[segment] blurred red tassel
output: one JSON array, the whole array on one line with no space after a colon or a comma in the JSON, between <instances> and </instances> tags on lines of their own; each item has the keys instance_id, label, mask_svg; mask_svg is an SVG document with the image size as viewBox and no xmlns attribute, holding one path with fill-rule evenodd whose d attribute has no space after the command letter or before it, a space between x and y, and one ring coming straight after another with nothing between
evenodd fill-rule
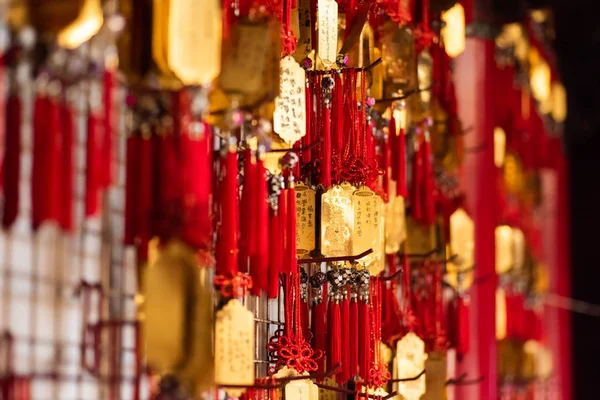
<instances>
[{"instance_id":1,"label":"blurred red tassel","mask_svg":"<svg viewBox=\"0 0 600 400\"><path fill-rule=\"evenodd\" d=\"M152 236L152 217L153 204L155 201L155 170L156 166L155 159L155 145L151 130L146 127L142 127L141 134L138 144L139 147L137 171L135 176L137 184L137 202L133 204L134 209L133 220L135 227L136 242L138 249L138 254L139 260L146 260L148 250L147 246Z\"/></svg>"},{"instance_id":2,"label":"blurred red tassel","mask_svg":"<svg viewBox=\"0 0 600 400\"><path fill-rule=\"evenodd\" d=\"M313 305L313 309L311 315L312 346L315 351L320 349L325 355L328 345L327 340L328 336L327 315L327 306L328 284L324 282L322 290L322 298ZM323 357L316 361L319 365L319 372L325 372L325 366L324 362L326 357Z\"/></svg>"},{"instance_id":3,"label":"blurred red tassel","mask_svg":"<svg viewBox=\"0 0 600 400\"><path fill-rule=\"evenodd\" d=\"M285 249L286 253L284 264L286 270L283 272L291 272L296 271L297 267L296 240L296 198L295 189L293 186L287 189L287 202L286 207L287 223L285 236L286 238L286 245Z\"/></svg>"},{"instance_id":4,"label":"blurred red tassel","mask_svg":"<svg viewBox=\"0 0 600 400\"><path fill-rule=\"evenodd\" d=\"M104 102L103 106L104 116L104 131L102 147L102 162L101 187L104 188L110 186L112 179L112 155L113 141L116 123L114 104L114 94L116 86L115 71L107 69L104 73L104 94Z\"/></svg>"},{"instance_id":5,"label":"blurred red tassel","mask_svg":"<svg viewBox=\"0 0 600 400\"><path fill-rule=\"evenodd\" d=\"M424 171L422 165L423 165L422 156L422 144L416 143L413 158L412 175L413 173L411 197L411 212L414 219L421 221L423 217L422 189L424 176L422 175Z\"/></svg>"},{"instance_id":6,"label":"blurred red tassel","mask_svg":"<svg viewBox=\"0 0 600 400\"><path fill-rule=\"evenodd\" d=\"M2 216L2 224L5 229L10 228L17 218L19 207L19 185L21 166L20 160L21 156L21 104L20 98L16 95L10 95L7 101L6 118L6 142L3 165L3 171L4 180L3 184L4 198L4 208Z\"/></svg>"},{"instance_id":7,"label":"blurred red tassel","mask_svg":"<svg viewBox=\"0 0 600 400\"><path fill-rule=\"evenodd\" d=\"M399 137L396 133L397 132L395 119L393 116L389 119L388 130L388 144L390 148L390 156L391 178L398 183L399 171L398 167L399 165L398 141Z\"/></svg>"},{"instance_id":8,"label":"blurred red tassel","mask_svg":"<svg viewBox=\"0 0 600 400\"><path fill-rule=\"evenodd\" d=\"M350 366L351 362L350 337L345 331L341 336L341 351L342 365L339 376L341 380L341 383L345 383L350 379L351 375ZM340 306L341 318L341 326L346 327L350 327L351 322L350 317L350 302L347 295L341 302Z\"/></svg>"},{"instance_id":9,"label":"blurred red tassel","mask_svg":"<svg viewBox=\"0 0 600 400\"><path fill-rule=\"evenodd\" d=\"M269 246L268 275L268 298L277 298L279 295L279 278L282 261L283 252L282 243L282 219L279 213L280 210L276 211L271 210L269 220L269 242L271 245ZM278 206L281 208L281 204Z\"/></svg>"},{"instance_id":10,"label":"blurred red tassel","mask_svg":"<svg viewBox=\"0 0 600 400\"><path fill-rule=\"evenodd\" d=\"M426 138L423 145L423 173L424 177L423 196L423 222L428 225L434 224L436 215L435 198L435 180L431 155L431 142Z\"/></svg>"},{"instance_id":11,"label":"blurred red tassel","mask_svg":"<svg viewBox=\"0 0 600 400\"><path fill-rule=\"evenodd\" d=\"M342 354L341 337L342 333L341 328L341 314L340 305L334 300L329 301L328 314L328 345L327 360L330 367L342 362ZM336 376L341 377L341 372L338 372Z\"/></svg>"},{"instance_id":12,"label":"blurred red tassel","mask_svg":"<svg viewBox=\"0 0 600 400\"><path fill-rule=\"evenodd\" d=\"M62 150L62 155L60 159L61 178L60 193L61 198L60 215L60 225L65 231L70 232L73 228L73 200L74 196L73 185L73 161L74 127L73 114L66 99L60 107L60 121L62 136L61 144Z\"/></svg>"},{"instance_id":13,"label":"blurred red tassel","mask_svg":"<svg viewBox=\"0 0 600 400\"><path fill-rule=\"evenodd\" d=\"M358 366L359 358L358 354L359 344L359 330L358 301L355 299L351 299L349 307L350 307L349 342L350 350L349 352L350 356L349 360L350 372L350 379L358 375Z\"/></svg>"},{"instance_id":14,"label":"blurred red tassel","mask_svg":"<svg viewBox=\"0 0 600 400\"><path fill-rule=\"evenodd\" d=\"M325 105L323 113L323 135L322 133L323 142L321 146L321 166L320 164L321 172L321 183L325 189L331 187L331 159L332 155L331 150L331 109Z\"/></svg>"},{"instance_id":15,"label":"blurred red tassel","mask_svg":"<svg viewBox=\"0 0 600 400\"><path fill-rule=\"evenodd\" d=\"M218 252L217 253L217 275L232 277L236 275L238 271L238 264L239 216L238 191L237 177L238 173L238 161L237 152L235 148L230 149L224 161L224 175L220 192L220 200L221 205L220 216L221 223L217 239Z\"/></svg>"},{"instance_id":16,"label":"blurred red tassel","mask_svg":"<svg viewBox=\"0 0 600 400\"><path fill-rule=\"evenodd\" d=\"M457 353L462 356L469 352L470 344L469 329L470 331L469 306L469 299L462 296L458 297L457 315L458 325L457 327L458 331L458 340L456 346Z\"/></svg>"},{"instance_id":17,"label":"blurred red tassel","mask_svg":"<svg viewBox=\"0 0 600 400\"><path fill-rule=\"evenodd\" d=\"M255 239L255 235L253 231L257 225L256 216L256 212L245 212L240 214L240 224L241 228L239 256L239 270L247 274L248 270L249 258L255 247L254 243ZM253 160L252 149L246 149L243 156L244 180L240 205L242 210L252 210L255 201L256 185L256 164Z\"/></svg>"},{"instance_id":18,"label":"blurred red tassel","mask_svg":"<svg viewBox=\"0 0 600 400\"><path fill-rule=\"evenodd\" d=\"M100 196L100 190L102 186L102 145L101 140L103 136L100 120L91 110L88 115L87 126L86 163L86 184L85 207L85 213L86 217L92 216L99 212Z\"/></svg>"},{"instance_id":19,"label":"blurred red tassel","mask_svg":"<svg viewBox=\"0 0 600 400\"><path fill-rule=\"evenodd\" d=\"M359 299L358 312L359 325L358 340L359 375L365 380L369 378L369 373L371 365L371 327L369 303Z\"/></svg>"},{"instance_id":20,"label":"blurred red tassel","mask_svg":"<svg viewBox=\"0 0 600 400\"><path fill-rule=\"evenodd\" d=\"M267 291L268 283L269 241L269 203L267 185L265 178L266 171L263 160L258 157L254 179L256 182L256 201L254 208L256 215L256 226L254 227L256 236L254 243L255 248L252 252L250 269L253 281L252 293L257 296L263 291Z\"/></svg>"}]
</instances>

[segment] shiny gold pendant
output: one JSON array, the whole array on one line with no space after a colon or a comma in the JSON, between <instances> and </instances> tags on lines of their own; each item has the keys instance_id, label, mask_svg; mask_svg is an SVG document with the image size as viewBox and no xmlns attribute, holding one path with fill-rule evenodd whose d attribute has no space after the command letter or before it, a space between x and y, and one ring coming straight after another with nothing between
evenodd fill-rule
<instances>
[{"instance_id":1,"label":"shiny gold pendant","mask_svg":"<svg viewBox=\"0 0 600 400\"><path fill-rule=\"evenodd\" d=\"M248 95L260 93L266 83L265 79L271 52L271 33L272 27L270 21L251 22L246 20L236 23L232 28L230 40L223 44L221 72L219 76L219 87L231 95Z\"/></svg>"},{"instance_id":2,"label":"shiny gold pendant","mask_svg":"<svg viewBox=\"0 0 600 400\"><path fill-rule=\"evenodd\" d=\"M425 362L429 356L425 352L425 343L415 334L410 332L397 342L396 349L396 370L398 378L402 379L406 379L414 377L421 373L425 368ZM406 381L398 383L398 393L406 400L419 400L426 390L426 373L416 380Z\"/></svg>"},{"instance_id":3,"label":"shiny gold pendant","mask_svg":"<svg viewBox=\"0 0 600 400\"><path fill-rule=\"evenodd\" d=\"M305 71L290 55L281 60L280 67L280 93L275 102L275 111L273 115L273 129L289 146L301 139L306 133L306 118Z\"/></svg>"},{"instance_id":4,"label":"shiny gold pendant","mask_svg":"<svg viewBox=\"0 0 600 400\"><path fill-rule=\"evenodd\" d=\"M437 400L446 398L447 365L447 360L445 355L441 353L433 352L429 354L429 355L425 363L425 368L427 372L426 377L426 391L421 400Z\"/></svg>"},{"instance_id":5,"label":"shiny gold pendant","mask_svg":"<svg viewBox=\"0 0 600 400\"><path fill-rule=\"evenodd\" d=\"M218 385L223 386L230 397L239 397L246 389L227 388L226 385L252 385L254 381L254 314L245 308L239 300L231 299L223 308L216 313L215 344L215 380Z\"/></svg>"},{"instance_id":6,"label":"shiny gold pendant","mask_svg":"<svg viewBox=\"0 0 600 400\"><path fill-rule=\"evenodd\" d=\"M167 64L179 79L186 85L201 85L209 83L217 76L220 68L220 58L222 37L221 26L222 26L220 2L209 0L199 2L192 0L170 0L170 5L168 13Z\"/></svg>"},{"instance_id":7,"label":"shiny gold pendant","mask_svg":"<svg viewBox=\"0 0 600 400\"><path fill-rule=\"evenodd\" d=\"M318 0L318 55L326 69L327 69L336 62L338 39L337 41L338 29L338 6L336 0Z\"/></svg>"},{"instance_id":8,"label":"shiny gold pendant","mask_svg":"<svg viewBox=\"0 0 600 400\"><path fill-rule=\"evenodd\" d=\"M404 198L401 196L396 196L396 181L390 180L389 188L390 196L388 203L384 204L385 224L385 254L394 254L400 251L401 245L406 239L406 219Z\"/></svg>"},{"instance_id":9,"label":"shiny gold pendant","mask_svg":"<svg viewBox=\"0 0 600 400\"><path fill-rule=\"evenodd\" d=\"M298 16L299 28L298 43L293 57L299 62L300 62L307 57L313 48L312 39L312 25L310 7L310 0L297 0L298 7L297 12Z\"/></svg>"},{"instance_id":10,"label":"shiny gold pendant","mask_svg":"<svg viewBox=\"0 0 600 400\"><path fill-rule=\"evenodd\" d=\"M322 204L321 213L321 253L327 257L347 256L352 254L352 238L354 226L354 217L352 196L353 188L350 184L338 185L331 188L323 194L321 200Z\"/></svg>"},{"instance_id":11,"label":"shiny gold pendant","mask_svg":"<svg viewBox=\"0 0 600 400\"><path fill-rule=\"evenodd\" d=\"M295 186L296 192L297 235L296 233L297 243L297 253L300 258L307 255L315 249L315 237L316 233L315 229L316 225L316 217L315 200L316 194L315 190L310 188L301 182L300 182Z\"/></svg>"},{"instance_id":12,"label":"shiny gold pendant","mask_svg":"<svg viewBox=\"0 0 600 400\"><path fill-rule=\"evenodd\" d=\"M378 275L381 271L382 247L384 244L382 219L383 217L383 200L367 187L363 186L353 193L354 225L352 240L353 254L359 254L372 248L373 253L358 260L359 264L368 269L372 276Z\"/></svg>"}]
</instances>

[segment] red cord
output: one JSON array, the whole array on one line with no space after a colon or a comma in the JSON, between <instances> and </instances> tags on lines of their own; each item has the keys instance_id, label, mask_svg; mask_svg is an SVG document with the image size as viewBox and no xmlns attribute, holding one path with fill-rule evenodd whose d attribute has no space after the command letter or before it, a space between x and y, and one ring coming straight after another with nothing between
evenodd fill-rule
<instances>
[{"instance_id":1,"label":"red cord","mask_svg":"<svg viewBox=\"0 0 600 400\"><path fill-rule=\"evenodd\" d=\"M268 297L272 299L279 297L279 279L283 253L282 245L282 229L281 224L282 220L279 210L276 212L271 210L269 218L269 243L271 244L269 247L268 274Z\"/></svg>"},{"instance_id":2,"label":"red cord","mask_svg":"<svg viewBox=\"0 0 600 400\"><path fill-rule=\"evenodd\" d=\"M325 189L331 187L331 115L331 110L329 106L325 106L323 112L323 132L322 136L323 140L321 148L321 183Z\"/></svg>"},{"instance_id":3,"label":"red cord","mask_svg":"<svg viewBox=\"0 0 600 400\"><path fill-rule=\"evenodd\" d=\"M350 357L351 347L350 343L351 341L349 334L342 334L340 337L341 341L341 345L342 365L339 375L342 383L346 382L350 379L351 375L350 367L351 361ZM341 312L341 326L346 327L350 327L351 322L350 317L350 302L347 295L341 302L340 308Z\"/></svg>"},{"instance_id":4,"label":"red cord","mask_svg":"<svg viewBox=\"0 0 600 400\"><path fill-rule=\"evenodd\" d=\"M253 282L252 293L257 296L262 291L266 291L268 286L268 279L269 239L269 223L265 222L269 220L269 208L267 184L265 180L265 175L266 171L263 159L258 158L254 179L256 183L256 200L253 206L256 214L255 220L256 224L254 228L256 236L254 243L255 248L252 253L251 260L251 271Z\"/></svg>"},{"instance_id":5,"label":"red cord","mask_svg":"<svg viewBox=\"0 0 600 400\"><path fill-rule=\"evenodd\" d=\"M238 272L238 255L239 221L238 188L237 182L238 168L238 159L236 150L230 150L224 162L224 177L221 184L221 208L220 212L221 224L217 240L220 250L217 261L217 275L222 275L228 277L236 276Z\"/></svg>"},{"instance_id":6,"label":"red cord","mask_svg":"<svg viewBox=\"0 0 600 400\"><path fill-rule=\"evenodd\" d=\"M21 136L20 132L21 124L21 102L18 95L10 95L7 100L6 125L6 146L3 167L3 175L4 180L2 188L4 192L4 207L2 217L2 224L5 229L10 228L17 218L19 209L19 186L21 166Z\"/></svg>"}]
</instances>

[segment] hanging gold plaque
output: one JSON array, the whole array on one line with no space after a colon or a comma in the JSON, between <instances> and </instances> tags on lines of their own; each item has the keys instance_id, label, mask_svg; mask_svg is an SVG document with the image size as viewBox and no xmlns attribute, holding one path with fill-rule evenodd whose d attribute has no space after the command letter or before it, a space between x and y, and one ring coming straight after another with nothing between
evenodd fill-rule
<instances>
[{"instance_id":1,"label":"hanging gold plaque","mask_svg":"<svg viewBox=\"0 0 600 400\"><path fill-rule=\"evenodd\" d=\"M271 51L271 21L256 22L242 21L237 23L232 27L230 40L223 43L221 72L219 76L219 86L226 92L232 94L247 95L260 92L265 84L265 74Z\"/></svg>"},{"instance_id":2,"label":"hanging gold plaque","mask_svg":"<svg viewBox=\"0 0 600 400\"><path fill-rule=\"evenodd\" d=\"M384 65L380 64L372 68L372 83L370 89L370 93L373 98L377 100L381 99L383 96L383 66ZM381 58L381 50L376 47L373 50L373 60L377 60L377 59Z\"/></svg>"},{"instance_id":3,"label":"hanging gold plaque","mask_svg":"<svg viewBox=\"0 0 600 400\"><path fill-rule=\"evenodd\" d=\"M501 288L497 288L496 291L496 340L503 340L506 336L507 313L506 306L505 291Z\"/></svg>"},{"instance_id":4,"label":"hanging gold plaque","mask_svg":"<svg viewBox=\"0 0 600 400\"><path fill-rule=\"evenodd\" d=\"M352 197L354 213L354 226L352 240L352 254L359 254L370 249L374 252L358 261L361 265L368 268L372 275L377 275L376 271L380 269L379 261L382 259L381 248L383 242L381 221L383 215L382 202L381 198L368 188L364 186L355 191Z\"/></svg>"},{"instance_id":5,"label":"hanging gold plaque","mask_svg":"<svg viewBox=\"0 0 600 400\"><path fill-rule=\"evenodd\" d=\"M388 20L383 26L381 39L382 47L382 57L384 68L385 92L383 97L392 97L401 92L405 92L416 88L417 84L417 74L414 38L410 30L405 27L399 27L398 24Z\"/></svg>"},{"instance_id":6,"label":"hanging gold plaque","mask_svg":"<svg viewBox=\"0 0 600 400\"><path fill-rule=\"evenodd\" d=\"M322 400L337 400L337 396L335 392L331 390L321 389L319 389L319 399ZM323 384L329 386L337 387L335 377L329 377L324 379Z\"/></svg>"},{"instance_id":7,"label":"hanging gold plaque","mask_svg":"<svg viewBox=\"0 0 600 400\"><path fill-rule=\"evenodd\" d=\"M446 398L447 363L446 355L436 352L429 353L429 355L425 363L425 368L427 372L426 381L426 386L427 390L421 400L437 400Z\"/></svg>"},{"instance_id":8,"label":"hanging gold plaque","mask_svg":"<svg viewBox=\"0 0 600 400\"><path fill-rule=\"evenodd\" d=\"M254 314L245 308L239 300L231 299L223 308L216 313L215 344L215 380L219 386L236 385L252 385L254 381ZM227 393L232 397L239 397L246 389L240 389L226 388Z\"/></svg>"},{"instance_id":9,"label":"hanging gold plaque","mask_svg":"<svg viewBox=\"0 0 600 400\"><path fill-rule=\"evenodd\" d=\"M338 185L333 187L323 194L321 200L322 204L321 213L321 253L327 257L344 256L351 255L352 251L352 238L354 227L354 217L352 195L352 191L345 186Z\"/></svg>"},{"instance_id":10,"label":"hanging gold plaque","mask_svg":"<svg viewBox=\"0 0 600 400\"><path fill-rule=\"evenodd\" d=\"M414 377L421 373L425 368L425 362L429 356L425 352L425 344L416 334L410 332L397 342L396 355L396 370L399 379L406 379ZM416 380L398 382L398 393L406 400L419 400L426 390L426 374L424 374Z\"/></svg>"},{"instance_id":11,"label":"hanging gold plaque","mask_svg":"<svg viewBox=\"0 0 600 400\"><path fill-rule=\"evenodd\" d=\"M299 25L299 37L296 49L293 57L299 62L308 56L312 49L312 28L311 21L310 0L298 0L298 6L297 10Z\"/></svg>"},{"instance_id":12,"label":"hanging gold plaque","mask_svg":"<svg viewBox=\"0 0 600 400\"><path fill-rule=\"evenodd\" d=\"M401 196L396 196L396 182L390 179L390 197L388 203L384 204L385 224L385 250L386 254L394 254L400 251L401 245L406 239L406 222L404 198Z\"/></svg>"},{"instance_id":13,"label":"hanging gold plaque","mask_svg":"<svg viewBox=\"0 0 600 400\"><path fill-rule=\"evenodd\" d=\"M507 225L497 226L495 231L496 261L496 273L500 275L506 273L512 268L513 264L512 228Z\"/></svg>"},{"instance_id":14,"label":"hanging gold plaque","mask_svg":"<svg viewBox=\"0 0 600 400\"><path fill-rule=\"evenodd\" d=\"M275 111L273 115L273 129L287 144L291 145L301 139L306 133L306 118L305 71L290 55L282 59L280 65L280 92L275 102Z\"/></svg>"},{"instance_id":15,"label":"hanging gold plaque","mask_svg":"<svg viewBox=\"0 0 600 400\"><path fill-rule=\"evenodd\" d=\"M512 237L513 241L513 265L515 272L519 273L523 269L525 264L526 248L525 238L522 230L517 228L513 228L513 233Z\"/></svg>"},{"instance_id":16,"label":"hanging gold plaque","mask_svg":"<svg viewBox=\"0 0 600 400\"><path fill-rule=\"evenodd\" d=\"M336 62L337 51L338 19L338 3L334 0L318 0L318 55L327 69Z\"/></svg>"},{"instance_id":17,"label":"hanging gold plaque","mask_svg":"<svg viewBox=\"0 0 600 400\"><path fill-rule=\"evenodd\" d=\"M312 189L302 183L298 183L295 188L296 192L297 235L296 233L297 247L297 253L299 257L305 256L313 250L315 249L315 226L316 228L315 200L316 192Z\"/></svg>"},{"instance_id":18,"label":"hanging gold plaque","mask_svg":"<svg viewBox=\"0 0 600 400\"><path fill-rule=\"evenodd\" d=\"M434 226L428 227L416 221L411 217L407 217L406 220L407 226L406 249L407 253L415 253L420 254L429 252L435 248L435 235Z\"/></svg>"},{"instance_id":19,"label":"hanging gold plaque","mask_svg":"<svg viewBox=\"0 0 600 400\"><path fill-rule=\"evenodd\" d=\"M160 253L155 263L149 265L144 279L145 293L145 301L144 305L145 315L144 325L146 356L148 364L155 370L161 373L174 373L177 367L186 363L189 350L186 346L186 338L190 331L190 322L186 313L191 306L190 299L196 297L195 284L198 280L197 269L188 247L179 242L170 242Z\"/></svg>"},{"instance_id":20,"label":"hanging gold plaque","mask_svg":"<svg viewBox=\"0 0 600 400\"><path fill-rule=\"evenodd\" d=\"M431 97L431 90L424 90L431 87L432 83L433 63L432 57L429 50L425 49L418 54L417 71L419 85L419 89L421 89L420 95L422 103L425 109L428 110L429 108Z\"/></svg>"},{"instance_id":21,"label":"hanging gold plaque","mask_svg":"<svg viewBox=\"0 0 600 400\"><path fill-rule=\"evenodd\" d=\"M194 0L169 0L170 5L168 15L168 36L167 59L170 68L185 85L200 85L209 83L217 76L220 67L221 39L221 29L222 23L220 2L213 0L207 0L199 2Z\"/></svg>"},{"instance_id":22,"label":"hanging gold plaque","mask_svg":"<svg viewBox=\"0 0 600 400\"><path fill-rule=\"evenodd\" d=\"M450 266L450 271L454 271L462 269L469 268L474 265L474 250L475 246L474 239L474 225L473 221L464 209L460 208L453 213L450 217L450 247L451 255L456 255L456 256Z\"/></svg>"}]
</instances>

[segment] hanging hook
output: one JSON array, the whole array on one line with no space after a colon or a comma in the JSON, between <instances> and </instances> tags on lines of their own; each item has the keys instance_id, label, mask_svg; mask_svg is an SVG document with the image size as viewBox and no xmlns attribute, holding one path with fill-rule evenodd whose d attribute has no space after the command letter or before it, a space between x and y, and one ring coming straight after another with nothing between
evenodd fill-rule
<instances>
[{"instance_id":1,"label":"hanging hook","mask_svg":"<svg viewBox=\"0 0 600 400\"><path fill-rule=\"evenodd\" d=\"M298 264L312 264L310 263L335 262L348 261L350 262L358 260L372 253L374 249L369 249L357 255L348 256L332 257L309 258L303 259L298 259Z\"/></svg>"}]
</instances>

